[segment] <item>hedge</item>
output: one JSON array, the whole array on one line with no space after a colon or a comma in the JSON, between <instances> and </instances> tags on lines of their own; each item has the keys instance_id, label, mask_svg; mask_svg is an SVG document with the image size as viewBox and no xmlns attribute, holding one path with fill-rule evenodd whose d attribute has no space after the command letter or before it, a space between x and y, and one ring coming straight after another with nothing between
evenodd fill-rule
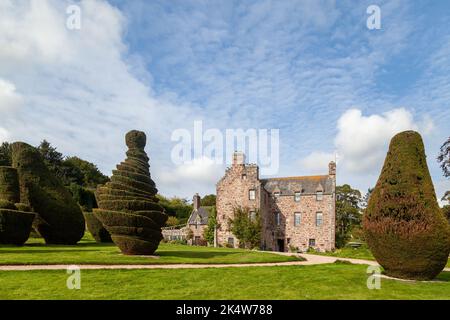
<instances>
[{"instance_id":1,"label":"hedge","mask_svg":"<svg viewBox=\"0 0 450 320\"><path fill-rule=\"evenodd\" d=\"M5 244L22 245L28 240L30 233L32 225L33 220L35 216L33 213L7 209L0 209L0 243Z\"/></svg>"},{"instance_id":2,"label":"hedge","mask_svg":"<svg viewBox=\"0 0 450 320\"><path fill-rule=\"evenodd\" d=\"M103 225L96 217L92 212L83 212L85 219L87 228L97 243L107 243L112 242L111 236L110 234Z\"/></svg>"},{"instance_id":3,"label":"hedge","mask_svg":"<svg viewBox=\"0 0 450 320\"><path fill-rule=\"evenodd\" d=\"M16 142L11 145L12 153L12 166L17 169L19 181L20 193L20 202L30 206L38 216L33 225L36 230L45 240L49 244L76 244L83 236L85 229L85 220L78 204L74 201L70 192L64 187L62 183L46 166L41 155L37 149L23 142Z\"/></svg>"},{"instance_id":4,"label":"hedge","mask_svg":"<svg viewBox=\"0 0 450 320\"><path fill-rule=\"evenodd\" d=\"M99 208L93 210L95 216L109 232L114 243L119 247L123 254L140 255L150 255L154 253L163 237L161 229L167 219L164 209L158 204L158 200L155 196L157 192L155 185L150 175L148 157L144 150L147 136L142 132L134 130L127 133L125 139L128 148L126 160L117 165L110 182L98 187L95 194Z\"/></svg>"},{"instance_id":5,"label":"hedge","mask_svg":"<svg viewBox=\"0 0 450 320\"><path fill-rule=\"evenodd\" d=\"M18 203L20 200L20 195L18 175L16 168L5 166L0 166L0 199L10 201L13 203Z\"/></svg>"},{"instance_id":6,"label":"hedge","mask_svg":"<svg viewBox=\"0 0 450 320\"><path fill-rule=\"evenodd\" d=\"M424 280L432 279L440 273L447 263L450 250L450 226L439 208L434 189L427 165L424 147L421 136L417 132L407 131L398 134L392 138L382 170L363 217L363 226L367 242L374 256L388 275L401 278Z\"/></svg>"}]
</instances>

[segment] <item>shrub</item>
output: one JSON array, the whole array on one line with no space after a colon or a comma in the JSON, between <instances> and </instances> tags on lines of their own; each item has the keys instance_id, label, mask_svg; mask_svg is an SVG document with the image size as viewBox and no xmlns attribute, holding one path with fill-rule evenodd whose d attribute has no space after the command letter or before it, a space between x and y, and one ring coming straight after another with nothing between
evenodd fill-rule
<instances>
[{"instance_id":1,"label":"shrub","mask_svg":"<svg viewBox=\"0 0 450 320\"><path fill-rule=\"evenodd\" d=\"M112 242L111 236L110 234L102 224L95 216L92 212L83 212L85 219L87 228L97 243L107 243Z\"/></svg>"},{"instance_id":2,"label":"shrub","mask_svg":"<svg viewBox=\"0 0 450 320\"><path fill-rule=\"evenodd\" d=\"M7 244L22 245L26 242L29 237L32 225L33 220L35 215L32 213L6 209L0 209L0 244Z\"/></svg>"},{"instance_id":3,"label":"shrub","mask_svg":"<svg viewBox=\"0 0 450 320\"><path fill-rule=\"evenodd\" d=\"M5 166L0 166L0 199L8 201L15 203L20 202L20 195L18 175L16 168Z\"/></svg>"},{"instance_id":4,"label":"shrub","mask_svg":"<svg viewBox=\"0 0 450 320\"><path fill-rule=\"evenodd\" d=\"M369 200L363 219L363 227L368 245L377 261L382 265L388 275L401 278L418 279L431 279L441 272L446 265L450 250L450 227L438 206L434 189L428 169L422 140L420 135L413 131L407 131L398 134L392 138L383 167L375 188Z\"/></svg>"},{"instance_id":5,"label":"shrub","mask_svg":"<svg viewBox=\"0 0 450 320\"><path fill-rule=\"evenodd\" d=\"M64 187L62 183L46 166L41 155L37 149L23 142L16 142L11 145L12 153L12 166L17 169L19 179L20 195L20 202L31 206L38 216L33 225L36 230L45 240L49 244L75 244L81 239L84 234L85 228L85 223L83 215L78 205L73 199L69 191Z\"/></svg>"},{"instance_id":6,"label":"shrub","mask_svg":"<svg viewBox=\"0 0 450 320\"><path fill-rule=\"evenodd\" d=\"M113 241L124 254L135 255L152 255L163 238L161 228L165 225L167 217L162 206L158 205L156 196L157 190L149 172L148 157L144 150L147 138L143 132L133 130L127 133L125 138L128 148L126 160L117 166L112 175L111 181L97 188L96 195L99 209L94 209L94 214L110 234Z\"/></svg>"}]
</instances>

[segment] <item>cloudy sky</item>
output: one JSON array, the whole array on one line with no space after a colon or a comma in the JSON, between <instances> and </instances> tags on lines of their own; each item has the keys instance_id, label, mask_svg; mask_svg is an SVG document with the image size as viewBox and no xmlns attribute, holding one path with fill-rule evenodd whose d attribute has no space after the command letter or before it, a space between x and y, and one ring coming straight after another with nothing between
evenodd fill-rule
<instances>
[{"instance_id":1,"label":"cloudy sky","mask_svg":"<svg viewBox=\"0 0 450 320\"><path fill-rule=\"evenodd\" d=\"M410 129L418 130L424 138L428 162L438 196L450 189L450 181L444 179L435 159L440 146L450 134L450 3L446 1L295 1L291 0L271 1L121 1L117 0L61 1L30 1L0 0L0 142L21 140L35 145L45 138L66 155L76 155L93 162L108 176L117 162L123 161L125 149L123 136L130 128L147 132L152 175L161 193L170 196L176 195L190 198L194 192L212 193L225 167L203 157L179 166L171 161L171 152L176 143L170 139L175 129L184 128L192 132L195 120L202 120L204 129L280 129L280 168L277 176L327 173L327 162L338 156L338 184L348 183L364 192L376 182L391 136L400 131ZM369 30L366 25L367 6L377 4L381 10L381 29ZM67 28L67 7L74 4L81 9L80 29Z\"/></svg>"}]
</instances>

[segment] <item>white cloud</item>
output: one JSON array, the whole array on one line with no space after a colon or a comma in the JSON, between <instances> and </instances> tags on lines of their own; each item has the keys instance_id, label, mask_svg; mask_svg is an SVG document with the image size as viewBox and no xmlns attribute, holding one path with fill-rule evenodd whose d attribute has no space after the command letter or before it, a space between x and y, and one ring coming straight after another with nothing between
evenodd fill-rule
<instances>
[{"instance_id":1,"label":"white cloud","mask_svg":"<svg viewBox=\"0 0 450 320\"><path fill-rule=\"evenodd\" d=\"M222 165L218 165L212 159L205 157L201 157L203 158L198 158L178 166L174 170L170 171L162 172L160 176L160 180L165 183L174 184L178 184L182 181L182 183L195 183L204 182L211 183L215 184L223 174L223 170Z\"/></svg>"},{"instance_id":2,"label":"white cloud","mask_svg":"<svg viewBox=\"0 0 450 320\"><path fill-rule=\"evenodd\" d=\"M0 128L0 143L7 141L8 141L9 137L9 134L7 130L1 127Z\"/></svg>"},{"instance_id":3,"label":"white cloud","mask_svg":"<svg viewBox=\"0 0 450 320\"><path fill-rule=\"evenodd\" d=\"M322 174L328 172L328 166L329 162L335 160L335 154L331 153L321 152L315 152L310 153L306 158L301 159L300 163L302 171L310 172L308 174L316 174L320 173Z\"/></svg>"},{"instance_id":4,"label":"white cloud","mask_svg":"<svg viewBox=\"0 0 450 320\"><path fill-rule=\"evenodd\" d=\"M21 96L16 92L16 88L13 83L0 78L0 112L8 112L15 111L22 104L23 100Z\"/></svg>"},{"instance_id":5,"label":"white cloud","mask_svg":"<svg viewBox=\"0 0 450 320\"><path fill-rule=\"evenodd\" d=\"M399 108L380 114L364 116L360 110L356 109L351 109L347 111L339 118L337 126L338 133L335 139L335 146L338 151L340 162L340 168L351 173L364 174L376 172L380 169L387 150L390 139L397 133L407 130L414 130L424 133L428 133L433 126L430 118L425 119L423 124L415 121L412 113L403 108Z\"/></svg>"}]
</instances>

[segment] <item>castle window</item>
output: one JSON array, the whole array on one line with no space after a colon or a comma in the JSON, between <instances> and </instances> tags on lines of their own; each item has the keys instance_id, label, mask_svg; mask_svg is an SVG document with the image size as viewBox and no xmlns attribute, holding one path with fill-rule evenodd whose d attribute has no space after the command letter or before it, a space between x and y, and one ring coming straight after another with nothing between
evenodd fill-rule
<instances>
[{"instance_id":1,"label":"castle window","mask_svg":"<svg viewBox=\"0 0 450 320\"><path fill-rule=\"evenodd\" d=\"M322 212L317 212L316 215L316 226L322 226L323 222L323 216Z\"/></svg>"},{"instance_id":2,"label":"castle window","mask_svg":"<svg viewBox=\"0 0 450 320\"><path fill-rule=\"evenodd\" d=\"M247 178L247 175L246 174L242 174L241 178L244 180L248 179Z\"/></svg>"},{"instance_id":3,"label":"castle window","mask_svg":"<svg viewBox=\"0 0 450 320\"><path fill-rule=\"evenodd\" d=\"M317 191L316 194L316 200L319 201L323 200L323 191Z\"/></svg>"},{"instance_id":4,"label":"castle window","mask_svg":"<svg viewBox=\"0 0 450 320\"><path fill-rule=\"evenodd\" d=\"M275 222L276 226L279 226L281 223L281 216L279 212L276 212L275 215Z\"/></svg>"},{"instance_id":5,"label":"castle window","mask_svg":"<svg viewBox=\"0 0 450 320\"><path fill-rule=\"evenodd\" d=\"M278 198L280 196L280 192L274 192L274 197Z\"/></svg>"},{"instance_id":6,"label":"castle window","mask_svg":"<svg viewBox=\"0 0 450 320\"><path fill-rule=\"evenodd\" d=\"M249 200L255 200L256 196L256 191L254 189L250 189L252 190L249 190Z\"/></svg>"},{"instance_id":7,"label":"castle window","mask_svg":"<svg viewBox=\"0 0 450 320\"><path fill-rule=\"evenodd\" d=\"M294 226L299 226L301 223L301 213L297 212L295 213L294 214Z\"/></svg>"},{"instance_id":8,"label":"castle window","mask_svg":"<svg viewBox=\"0 0 450 320\"><path fill-rule=\"evenodd\" d=\"M316 245L315 239L309 239L309 247L315 247Z\"/></svg>"},{"instance_id":9,"label":"castle window","mask_svg":"<svg viewBox=\"0 0 450 320\"><path fill-rule=\"evenodd\" d=\"M249 217L251 221L255 221L256 219L256 212L254 211L250 211L249 213Z\"/></svg>"},{"instance_id":10,"label":"castle window","mask_svg":"<svg viewBox=\"0 0 450 320\"><path fill-rule=\"evenodd\" d=\"M228 240L228 244L230 247L234 247L234 238L233 237L229 237Z\"/></svg>"},{"instance_id":11,"label":"castle window","mask_svg":"<svg viewBox=\"0 0 450 320\"><path fill-rule=\"evenodd\" d=\"M294 194L294 198L295 202L300 202L301 193L299 192L295 192Z\"/></svg>"}]
</instances>

